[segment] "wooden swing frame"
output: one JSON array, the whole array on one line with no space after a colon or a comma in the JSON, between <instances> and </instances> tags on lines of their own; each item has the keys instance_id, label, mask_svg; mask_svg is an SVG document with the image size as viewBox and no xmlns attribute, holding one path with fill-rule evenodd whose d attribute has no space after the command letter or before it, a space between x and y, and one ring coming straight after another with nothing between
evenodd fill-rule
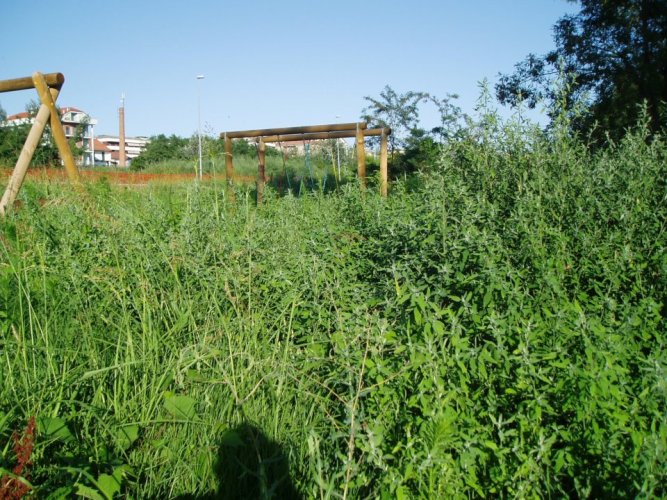
<instances>
[{"instance_id":1,"label":"wooden swing frame","mask_svg":"<svg viewBox=\"0 0 667 500\"><path fill-rule=\"evenodd\" d=\"M357 123L329 124L319 125L223 132L219 135L224 141L226 165L226 177L228 185L232 185L234 172L232 148L232 139L255 139L258 143L258 159L257 200L259 204L262 200L266 181L265 170L265 156L267 143L298 141L347 138L355 138L357 151L357 173L362 187L366 187L366 174L365 137L374 136L380 136L380 195L386 197L388 193L388 153L387 138L391 133L391 128L381 128L367 129L366 122Z\"/></svg>"},{"instance_id":2,"label":"wooden swing frame","mask_svg":"<svg viewBox=\"0 0 667 500\"><path fill-rule=\"evenodd\" d=\"M40 141L47 123L49 123L58 151L70 181L76 186L80 186L79 174L60 118L60 114L55 103L65 80L63 73L53 73L43 74L37 71L32 76L8 80L0 80L0 93L13 91L26 90L32 88L36 89L41 103L4 193L0 202L0 216L4 217L9 207L13 206L25 178L29 164Z\"/></svg>"}]
</instances>

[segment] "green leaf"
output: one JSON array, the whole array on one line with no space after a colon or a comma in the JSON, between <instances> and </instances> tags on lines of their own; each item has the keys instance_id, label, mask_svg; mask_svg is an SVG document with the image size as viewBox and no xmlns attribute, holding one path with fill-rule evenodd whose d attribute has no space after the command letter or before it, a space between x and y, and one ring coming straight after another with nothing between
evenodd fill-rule
<instances>
[{"instance_id":1,"label":"green leaf","mask_svg":"<svg viewBox=\"0 0 667 500\"><path fill-rule=\"evenodd\" d=\"M104 495L108 499L112 499L114 495L120 492L121 486L120 482L114 477L110 475L106 474L101 474L97 480L97 485L99 489Z\"/></svg>"},{"instance_id":2,"label":"green leaf","mask_svg":"<svg viewBox=\"0 0 667 500\"><path fill-rule=\"evenodd\" d=\"M498 451L498 447L496 443L490 440L485 440L484 443L484 445L494 451Z\"/></svg>"},{"instance_id":3,"label":"green leaf","mask_svg":"<svg viewBox=\"0 0 667 500\"><path fill-rule=\"evenodd\" d=\"M71 498L74 491L73 487L69 486L64 486L48 494L45 500L60 500L67 499Z\"/></svg>"},{"instance_id":4,"label":"green leaf","mask_svg":"<svg viewBox=\"0 0 667 500\"><path fill-rule=\"evenodd\" d=\"M565 457L566 457L565 453L561 450L556 454L556 458L554 468L555 472L558 473L562 470L566 462Z\"/></svg>"},{"instance_id":5,"label":"green leaf","mask_svg":"<svg viewBox=\"0 0 667 500\"><path fill-rule=\"evenodd\" d=\"M389 330L384 334L384 340L387 344L391 344L396 343L398 339L395 331Z\"/></svg>"},{"instance_id":6,"label":"green leaf","mask_svg":"<svg viewBox=\"0 0 667 500\"><path fill-rule=\"evenodd\" d=\"M407 494L406 495L405 490L402 485L399 485L396 490L396 499L399 500L403 500L409 498Z\"/></svg>"},{"instance_id":7,"label":"green leaf","mask_svg":"<svg viewBox=\"0 0 667 500\"><path fill-rule=\"evenodd\" d=\"M9 418L9 414L0 411L0 435L5 429L7 421Z\"/></svg>"},{"instance_id":8,"label":"green leaf","mask_svg":"<svg viewBox=\"0 0 667 500\"><path fill-rule=\"evenodd\" d=\"M86 498L93 500L106 500L99 492L92 488L83 484L77 483L76 485L77 489L76 491L76 495L81 497Z\"/></svg>"},{"instance_id":9,"label":"green leaf","mask_svg":"<svg viewBox=\"0 0 667 500\"><path fill-rule=\"evenodd\" d=\"M426 303L424 298L421 294L417 294L419 295L416 295L415 300L416 305L418 305L420 310L422 311L426 311Z\"/></svg>"},{"instance_id":10,"label":"green leaf","mask_svg":"<svg viewBox=\"0 0 667 500\"><path fill-rule=\"evenodd\" d=\"M334 332L331 336L331 340L335 347L340 349L344 349L346 346L346 340L345 335L341 332L336 331L338 332Z\"/></svg>"},{"instance_id":11,"label":"green leaf","mask_svg":"<svg viewBox=\"0 0 667 500\"><path fill-rule=\"evenodd\" d=\"M241 447L245 445L245 444L241 438L238 433L232 430L227 430L222 436L220 440L221 445L228 447Z\"/></svg>"},{"instance_id":12,"label":"green leaf","mask_svg":"<svg viewBox=\"0 0 667 500\"><path fill-rule=\"evenodd\" d=\"M170 393L165 393L164 398L164 407L166 411L179 420L191 420L195 417L196 411L196 402L192 397L181 395L174 395Z\"/></svg>"},{"instance_id":13,"label":"green leaf","mask_svg":"<svg viewBox=\"0 0 667 500\"><path fill-rule=\"evenodd\" d=\"M488 288L485 293L485 294L483 298L483 308L486 309L492 301L493 299L493 288Z\"/></svg>"},{"instance_id":14,"label":"green leaf","mask_svg":"<svg viewBox=\"0 0 667 500\"><path fill-rule=\"evenodd\" d=\"M190 380L194 382L208 382L209 380L208 378L197 371L198 370L192 369L188 369L186 373L186 377Z\"/></svg>"},{"instance_id":15,"label":"green leaf","mask_svg":"<svg viewBox=\"0 0 667 500\"><path fill-rule=\"evenodd\" d=\"M122 451L126 451L137 439L139 434L139 425L128 425L119 428L115 430L114 435L114 442Z\"/></svg>"},{"instance_id":16,"label":"green leaf","mask_svg":"<svg viewBox=\"0 0 667 500\"><path fill-rule=\"evenodd\" d=\"M40 433L45 439L60 440L68 442L74 439L64 419L57 417L38 417L37 422L38 429Z\"/></svg>"},{"instance_id":17,"label":"green leaf","mask_svg":"<svg viewBox=\"0 0 667 500\"><path fill-rule=\"evenodd\" d=\"M416 308L412 310L414 311L413 312L415 323L416 326L421 326L422 324L422 315L420 311Z\"/></svg>"},{"instance_id":18,"label":"green leaf","mask_svg":"<svg viewBox=\"0 0 667 500\"><path fill-rule=\"evenodd\" d=\"M122 484L123 477L128 474L132 474L133 473L132 469L129 465L125 464L122 464L122 465L115 467L112 475L116 480L118 482Z\"/></svg>"}]
</instances>

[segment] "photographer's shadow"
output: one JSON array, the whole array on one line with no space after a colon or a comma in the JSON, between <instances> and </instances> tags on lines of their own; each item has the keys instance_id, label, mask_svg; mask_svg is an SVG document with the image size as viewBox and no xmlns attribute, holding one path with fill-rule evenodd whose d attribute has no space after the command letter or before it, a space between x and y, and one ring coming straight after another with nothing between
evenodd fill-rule
<instances>
[{"instance_id":1,"label":"photographer's shadow","mask_svg":"<svg viewBox=\"0 0 667 500\"><path fill-rule=\"evenodd\" d=\"M294 486L289 473L289 463L279 444L267 438L260 429L249 423L245 423L227 431L219 439L218 454L215 470L219 485L217 492L206 495L206 498L227 499L298 499L303 498Z\"/></svg>"}]
</instances>

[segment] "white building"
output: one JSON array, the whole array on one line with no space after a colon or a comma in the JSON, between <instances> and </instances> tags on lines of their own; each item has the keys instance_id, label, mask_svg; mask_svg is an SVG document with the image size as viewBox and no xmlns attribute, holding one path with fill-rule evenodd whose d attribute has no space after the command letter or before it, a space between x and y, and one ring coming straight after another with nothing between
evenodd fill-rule
<instances>
[{"instance_id":1,"label":"white building","mask_svg":"<svg viewBox=\"0 0 667 500\"><path fill-rule=\"evenodd\" d=\"M117 166L119 162L120 140L118 136L105 135L95 136L94 127L99 122L78 108L70 107L60 108L61 120L65 134L68 139L76 138L77 146L81 150L81 154L77 160L81 166ZM127 165L129 166L134 158L144 151L149 141L147 137L126 137L125 146ZM6 121L0 124L0 126L15 126L34 123L34 114L23 112L6 117Z\"/></svg>"},{"instance_id":2,"label":"white building","mask_svg":"<svg viewBox=\"0 0 667 500\"><path fill-rule=\"evenodd\" d=\"M119 163L120 141L119 136L103 135L95 137L95 158L96 164L112 165L117 166ZM125 137L125 150L128 167L131 164L132 160L145 150L150 140L145 137ZM98 142L106 148L98 150Z\"/></svg>"}]
</instances>

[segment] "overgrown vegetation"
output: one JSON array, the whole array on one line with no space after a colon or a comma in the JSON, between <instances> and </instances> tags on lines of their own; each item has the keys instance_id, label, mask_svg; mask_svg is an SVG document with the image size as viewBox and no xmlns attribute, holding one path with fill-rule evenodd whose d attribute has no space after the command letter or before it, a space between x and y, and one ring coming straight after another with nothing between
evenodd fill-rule
<instances>
[{"instance_id":1,"label":"overgrown vegetation","mask_svg":"<svg viewBox=\"0 0 667 500\"><path fill-rule=\"evenodd\" d=\"M250 193L239 189L233 202L216 183L133 191L93 184L84 203L61 185L34 184L21 191L22 208L2 223L0 278L0 473L9 479L18 464L11 433L21 433L34 416L37 429L29 467L29 487L37 496L81 494L92 498L177 496L371 498L512 496L531 497L659 497L667 495L667 367L665 301L667 286L667 149L660 135L647 142L645 125L606 148L592 152L562 123L545 132L517 120L504 124L489 112L472 124L466 136L443 149L430 172L409 185L398 182L387 200L348 184L337 195L271 196L257 208Z\"/></svg>"},{"instance_id":2,"label":"overgrown vegetation","mask_svg":"<svg viewBox=\"0 0 667 500\"><path fill-rule=\"evenodd\" d=\"M221 178L179 186L151 186L135 191L100 183L87 185L85 197L60 184L42 182L25 185L17 208L0 225L0 498L82 496L88 498L467 498L476 497L667 498L667 147L663 133L664 116L637 81L606 72L606 38L618 49L629 34L657 34L664 11L656 2L629 2L627 9L608 2L582 1L582 13L559 23L560 48L576 72L582 60L596 69L589 80L568 80L550 91L552 123L544 130L519 118L504 122L490 108L491 96L484 85L475 120L465 116L450 102L420 92L396 93L389 86L363 111L370 124L396 129L392 170L403 174L387 200L336 175L333 143L306 161L276 153L266 168L308 187L270 185L259 207L250 188L240 185L230 194ZM171 168L170 161L193 162L193 141L158 136L136 168ZM519 70L512 99L521 97L521 70L541 86L544 67L556 63L556 52ZM426 100L439 106L441 125L429 131L419 128L418 104ZM205 154L211 173L224 166L221 141L206 139ZM250 143L236 142L237 170L256 171ZM606 37L585 45L597 22ZM596 90L591 101L576 99L587 84ZM646 43L628 61L645 63Z\"/></svg>"}]
</instances>

